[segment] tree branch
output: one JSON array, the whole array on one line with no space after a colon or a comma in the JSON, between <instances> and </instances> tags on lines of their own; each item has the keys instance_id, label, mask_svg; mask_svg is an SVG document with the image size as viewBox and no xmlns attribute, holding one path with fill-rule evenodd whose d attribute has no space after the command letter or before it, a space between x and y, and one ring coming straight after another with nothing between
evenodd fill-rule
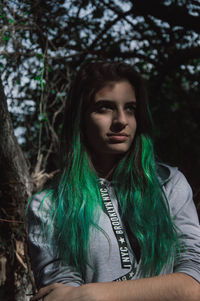
<instances>
[{"instance_id":1,"label":"tree branch","mask_svg":"<svg viewBox=\"0 0 200 301\"><path fill-rule=\"evenodd\" d=\"M146 15L151 15L157 18L167 22L171 25L174 26L182 26L186 29L189 30L193 30L199 33L200 33L200 16L194 16L189 14L187 8L183 6L179 6L175 4L172 4L168 6L163 4L162 4L160 0L153 0L149 1L141 0L132 0L134 12L137 16Z\"/></svg>"}]
</instances>

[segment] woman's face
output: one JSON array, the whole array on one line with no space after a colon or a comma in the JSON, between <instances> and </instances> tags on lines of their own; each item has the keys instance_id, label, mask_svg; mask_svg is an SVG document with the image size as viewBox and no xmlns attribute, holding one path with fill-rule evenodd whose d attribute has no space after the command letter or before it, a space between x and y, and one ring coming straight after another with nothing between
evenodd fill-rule
<instances>
[{"instance_id":1,"label":"woman's face","mask_svg":"<svg viewBox=\"0 0 200 301\"><path fill-rule=\"evenodd\" d=\"M102 158L109 155L116 156L126 153L129 149L133 141L135 135L137 124L135 115L136 107L136 98L134 89L128 81L122 81L118 82L110 82L96 93L94 99L90 104L84 116L84 125L86 140L90 149L96 157L100 156Z\"/></svg>"}]
</instances>

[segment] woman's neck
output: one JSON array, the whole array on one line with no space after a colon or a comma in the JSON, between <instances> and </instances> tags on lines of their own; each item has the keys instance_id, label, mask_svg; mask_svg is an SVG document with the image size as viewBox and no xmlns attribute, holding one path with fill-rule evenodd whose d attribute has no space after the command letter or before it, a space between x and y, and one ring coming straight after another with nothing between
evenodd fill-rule
<instances>
[{"instance_id":1,"label":"woman's neck","mask_svg":"<svg viewBox=\"0 0 200 301\"><path fill-rule=\"evenodd\" d=\"M92 162L95 169L99 177L104 178L108 180L112 180L112 177L115 170L121 158L121 156L109 155L111 156L93 156L92 158Z\"/></svg>"}]
</instances>

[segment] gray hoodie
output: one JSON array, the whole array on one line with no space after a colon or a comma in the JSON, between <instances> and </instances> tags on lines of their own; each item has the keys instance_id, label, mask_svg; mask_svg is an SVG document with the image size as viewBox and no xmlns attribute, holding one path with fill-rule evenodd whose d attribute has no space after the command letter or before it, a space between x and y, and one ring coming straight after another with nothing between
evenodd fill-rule
<instances>
[{"instance_id":1,"label":"gray hoodie","mask_svg":"<svg viewBox=\"0 0 200 301\"><path fill-rule=\"evenodd\" d=\"M122 248L120 253L119 244L114 233L110 218L105 212L101 210L98 224L104 231L100 231L93 227L90 233L90 241L88 251L88 257L90 265L87 265L84 277L77 272L70 266L63 265L58 257L56 249L46 242L42 235L42 223L53 227L48 217L44 212L51 204L50 199L46 198L44 204L44 210L42 214L39 208L46 192L43 192L34 196L29 207L28 216L28 220L29 224L28 228L29 250L33 270L36 282L38 288L57 282L63 283L74 286L78 286L85 283L98 282L118 281L130 279L136 279L140 277L140 263L136 259L133 248L131 248L126 232L124 234L127 244L128 249ZM177 272L186 273L195 279L200 282L200 228L197 214L195 206L193 202L191 189L183 174L176 168L165 165L161 165L159 174L159 178L168 201L171 215L175 223L184 235L183 241L187 249L180 255L178 260L174 260L162 269L161 274L167 274ZM106 186L116 214L120 223L121 223L118 207L118 203L114 191L112 183L104 179L101 179L103 184ZM126 261L127 253L133 267L126 268L122 267L121 260L122 255Z\"/></svg>"}]
</instances>

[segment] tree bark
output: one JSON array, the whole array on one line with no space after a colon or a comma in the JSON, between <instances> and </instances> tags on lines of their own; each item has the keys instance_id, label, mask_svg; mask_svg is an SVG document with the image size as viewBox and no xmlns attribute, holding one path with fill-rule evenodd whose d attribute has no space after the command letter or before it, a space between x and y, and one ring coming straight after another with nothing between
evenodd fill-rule
<instances>
[{"instance_id":1,"label":"tree bark","mask_svg":"<svg viewBox=\"0 0 200 301\"><path fill-rule=\"evenodd\" d=\"M30 299L26 295L32 288L31 280L30 279L26 253L24 249L25 243L25 209L28 198L31 196L33 185L29 170L27 161L22 151L17 142L7 104L1 80L0 78L0 258L5 265L4 275L0 273L0 281L1 285L0 290L0 299L6 301L27 301Z\"/></svg>"}]
</instances>

